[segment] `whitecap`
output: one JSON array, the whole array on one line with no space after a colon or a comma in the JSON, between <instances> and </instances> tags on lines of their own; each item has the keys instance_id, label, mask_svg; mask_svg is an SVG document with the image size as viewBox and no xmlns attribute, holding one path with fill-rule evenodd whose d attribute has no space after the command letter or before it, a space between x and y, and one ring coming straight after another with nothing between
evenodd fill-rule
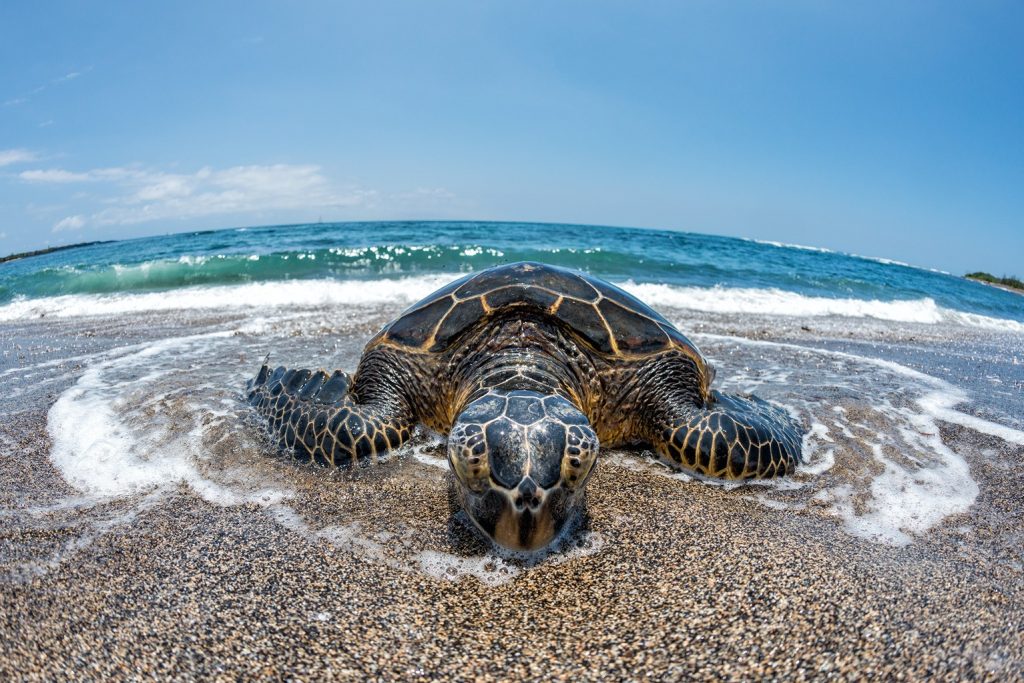
<instances>
[{"instance_id":1,"label":"whitecap","mask_svg":"<svg viewBox=\"0 0 1024 683\"><path fill-rule=\"evenodd\" d=\"M232 310L357 305L409 305L453 280L447 273L388 279L348 280L297 280L180 288L164 292L65 295L31 299L20 297L0 307L0 322L44 317L112 316L134 313L179 310ZM775 288L697 287L627 281L620 284L623 288L655 307L668 307L715 313L813 317L867 318L932 325L952 324L998 331L1024 332L1024 323L946 308L929 298L884 301L850 298L815 297Z\"/></svg>"},{"instance_id":2,"label":"whitecap","mask_svg":"<svg viewBox=\"0 0 1024 683\"><path fill-rule=\"evenodd\" d=\"M625 289L653 306L671 307L706 312L737 314L759 314L802 317L834 316L852 318L866 318L933 325L950 323L993 330L1024 332L1024 323L1012 320L996 318L941 307L931 298L886 301L846 298L815 297L773 288L683 287L661 284L628 282L622 284Z\"/></svg>"}]
</instances>

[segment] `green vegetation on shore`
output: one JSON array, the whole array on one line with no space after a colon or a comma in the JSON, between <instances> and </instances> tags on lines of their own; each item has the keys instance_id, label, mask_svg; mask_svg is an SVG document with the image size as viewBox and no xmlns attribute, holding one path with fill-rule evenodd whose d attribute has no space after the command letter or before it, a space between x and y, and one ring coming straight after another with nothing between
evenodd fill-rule
<instances>
[{"instance_id":1,"label":"green vegetation on shore","mask_svg":"<svg viewBox=\"0 0 1024 683\"><path fill-rule=\"evenodd\" d=\"M964 275L967 278L1018 290L1024 291L1024 282L1015 277L1006 277L998 278L986 272L975 272Z\"/></svg>"},{"instance_id":2,"label":"green vegetation on shore","mask_svg":"<svg viewBox=\"0 0 1024 683\"><path fill-rule=\"evenodd\" d=\"M103 241L95 241L65 245L51 247L34 251L11 254L7 256L0 257L0 263L36 256L42 255L53 252L105 243L111 240L105 240Z\"/></svg>"}]
</instances>

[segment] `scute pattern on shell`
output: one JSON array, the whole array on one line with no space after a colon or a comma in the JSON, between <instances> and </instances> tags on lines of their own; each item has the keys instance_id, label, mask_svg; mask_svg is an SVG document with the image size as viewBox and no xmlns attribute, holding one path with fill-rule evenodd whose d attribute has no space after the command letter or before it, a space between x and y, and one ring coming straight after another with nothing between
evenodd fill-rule
<instances>
[{"instance_id":1,"label":"scute pattern on shell","mask_svg":"<svg viewBox=\"0 0 1024 683\"><path fill-rule=\"evenodd\" d=\"M412 306L371 341L367 349L380 342L431 353L444 352L465 332L490 317L512 312L551 318L571 330L596 352L609 356L634 358L673 349L681 350L703 366L704 361L694 345L658 313L618 287L570 270L544 264L525 262L494 267L452 283Z\"/></svg>"}]
</instances>

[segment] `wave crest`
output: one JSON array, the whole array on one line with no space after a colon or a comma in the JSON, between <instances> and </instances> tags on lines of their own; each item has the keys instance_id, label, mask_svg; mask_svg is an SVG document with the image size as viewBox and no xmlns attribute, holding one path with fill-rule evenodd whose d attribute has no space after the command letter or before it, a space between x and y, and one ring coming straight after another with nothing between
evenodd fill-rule
<instances>
[{"instance_id":1,"label":"wave crest","mask_svg":"<svg viewBox=\"0 0 1024 683\"><path fill-rule=\"evenodd\" d=\"M409 305L452 280L451 275L435 274L405 277L358 280L295 280L234 285L186 287L164 292L65 295L32 299L19 299L0 307L0 322L47 317L70 317L193 309L197 310L328 306L333 305ZM864 318L933 325L950 324L1001 331L1024 332L1024 323L941 307L931 298L886 301L849 298L813 297L774 288L691 287L626 281L620 286L655 308L676 308L726 314Z\"/></svg>"}]
</instances>

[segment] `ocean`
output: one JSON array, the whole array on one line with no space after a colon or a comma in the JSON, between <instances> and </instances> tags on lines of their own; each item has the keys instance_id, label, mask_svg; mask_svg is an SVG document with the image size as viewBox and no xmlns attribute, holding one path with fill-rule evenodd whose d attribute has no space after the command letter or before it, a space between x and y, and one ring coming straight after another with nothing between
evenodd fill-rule
<instances>
[{"instance_id":1,"label":"ocean","mask_svg":"<svg viewBox=\"0 0 1024 683\"><path fill-rule=\"evenodd\" d=\"M414 300L456 275L513 261L538 261L579 269L631 288L652 304L710 312L865 318L937 325L953 324L1024 332L1024 305L1020 296L956 276L885 259L845 254L818 248L682 232L576 225L461 222L396 222L293 225L186 233L92 245L11 262L0 267L0 320L18 320L41 314L54 315L226 306L260 306L270 300L284 305L382 303Z\"/></svg>"}]
</instances>

